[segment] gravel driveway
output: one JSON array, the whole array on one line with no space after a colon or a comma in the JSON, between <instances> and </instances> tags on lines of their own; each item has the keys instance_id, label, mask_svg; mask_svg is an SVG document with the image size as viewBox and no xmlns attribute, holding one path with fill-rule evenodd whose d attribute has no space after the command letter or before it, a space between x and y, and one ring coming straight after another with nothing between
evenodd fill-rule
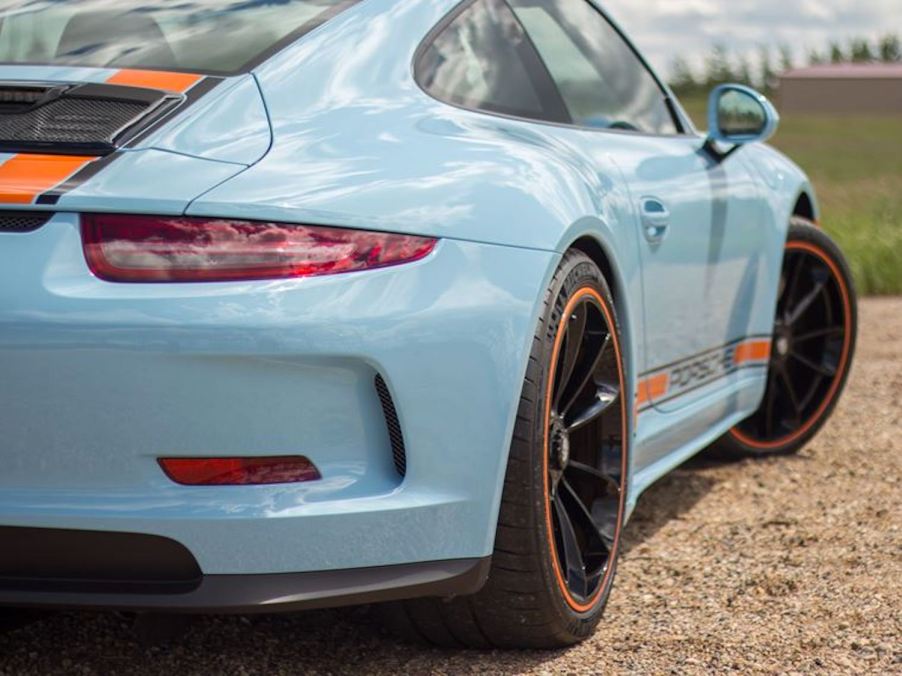
<instances>
[{"instance_id":1,"label":"gravel driveway","mask_svg":"<svg viewBox=\"0 0 902 676\"><path fill-rule=\"evenodd\" d=\"M111 614L58 614L0 637L0 676L24 674L145 674L432 673L680 673L743 672L902 673L902 472L902 302L901 298L863 301L859 355L846 396L833 420L809 448L796 458L725 465L696 460L659 482L642 499L626 534L626 550L604 624L592 641L568 651L544 653L447 653L406 645L384 636L369 609L313 612L289 617L209 618L196 621L183 639L162 647L142 648L135 643L127 618Z\"/></svg>"}]
</instances>

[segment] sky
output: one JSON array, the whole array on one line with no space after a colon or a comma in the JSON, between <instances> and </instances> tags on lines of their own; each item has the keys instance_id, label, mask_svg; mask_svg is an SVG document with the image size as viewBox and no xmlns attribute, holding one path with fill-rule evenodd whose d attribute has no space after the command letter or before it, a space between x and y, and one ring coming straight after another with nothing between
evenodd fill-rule
<instances>
[{"instance_id":1,"label":"sky","mask_svg":"<svg viewBox=\"0 0 902 676\"><path fill-rule=\"evenodd\" d=\"M891 32L902 35L902 0L601 0L603 4L664 76L669 74L673 58L679 53L695 65L700 65L706 52L719 41L736 52L755 57L760 44L778 45L782 43L793 47L800 62L814 46L821 51L830 40L837 39L844 43L850 38L860 36L872 38Z\"/></svg>"}]
</instances>

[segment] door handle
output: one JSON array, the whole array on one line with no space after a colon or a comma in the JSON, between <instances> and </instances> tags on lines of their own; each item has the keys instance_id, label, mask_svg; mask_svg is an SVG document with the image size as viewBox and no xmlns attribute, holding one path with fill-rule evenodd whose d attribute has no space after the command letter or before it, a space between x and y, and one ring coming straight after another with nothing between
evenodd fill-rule
<instances>
[{"instance_id":1,"label":"door handle","mask_svg":"<svg viewBox=\"0 0 902 676\"><path fill-rule=\"evenodd\" d=\"M666 237L671 221L671 213L660 199L652 197L643 197L640 202L641 212L641 218L644 235L649 242L654 244L659 243Z\"/></svg>"}]
</instances>

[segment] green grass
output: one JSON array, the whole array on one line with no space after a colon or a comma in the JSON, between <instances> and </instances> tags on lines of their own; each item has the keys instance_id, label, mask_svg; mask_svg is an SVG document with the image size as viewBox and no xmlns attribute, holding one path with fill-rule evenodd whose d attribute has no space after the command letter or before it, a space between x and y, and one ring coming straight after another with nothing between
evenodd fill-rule
<instances>
[{"instance_id":1,"label":"green grass","mask_svg":"<svg viewBox=\"0 0 902 676\"><path fill-rule=\"evenodd\" d=\"M860 117L818 115L784 115L779 132L771 143L797 162L811 177L820 201L822 226L842 247L852 268L860 295L885 295L902 293L902 116ZM686 101L689 113L698 124L704 120L704 101Z\"/></svg>"}]
</instances>

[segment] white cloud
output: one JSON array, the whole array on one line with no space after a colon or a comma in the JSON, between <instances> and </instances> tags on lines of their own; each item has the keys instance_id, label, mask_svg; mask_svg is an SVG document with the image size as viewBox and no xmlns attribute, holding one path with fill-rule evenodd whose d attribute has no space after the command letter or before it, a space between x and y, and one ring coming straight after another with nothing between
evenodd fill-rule
<instances>
[{"instance_id":1,"label":"white cloud","mask_svg":"<svg viewBox=\"0 0 902 676\"><path fill-rule=\"evenodd\" d=\"M713 44L723 43L739 54L754 55L760 45L790 45L800 60L812 47L822 51L830 40L838 40L844 43L853 37L864 36L874 38L889 32L902 33L902 7L899 0L763 0L732 2L724 0L602 0L602 4L621 25L658 69L666 74L674 57L680 55L698 64Z\"/></svg>"}]
</instances>

